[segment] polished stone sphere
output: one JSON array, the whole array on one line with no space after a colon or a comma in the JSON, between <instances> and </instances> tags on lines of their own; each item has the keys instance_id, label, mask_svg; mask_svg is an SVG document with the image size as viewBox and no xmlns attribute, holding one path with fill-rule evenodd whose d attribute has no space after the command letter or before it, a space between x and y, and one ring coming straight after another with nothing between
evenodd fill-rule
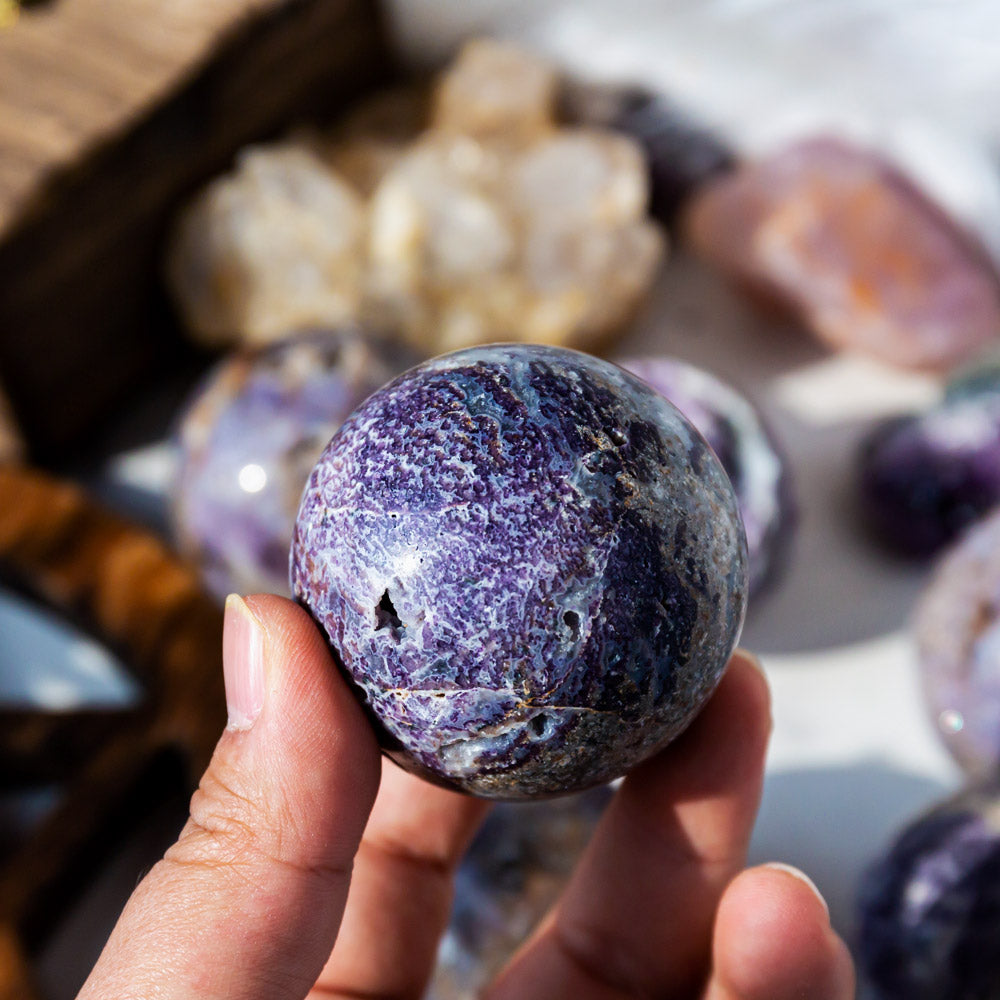
<instances>
[{"instance_id":1,"label":"polished stone sphere","mask_svg":"<svg viewBox=\"0 0 1000 1000\"><path fill-rule=\"evenodd\" d=\"M660 395L622 368L572 350L535 345L502 345L455 352L414 368L371 396L341 427L313 470L298 515L292 550L292 589L318 622L377 722L388 753L405 767L451 787L490 797L516 799L551 795L605 783L665 746L688 724L715 688L737 639L746 606L746 542L730 483L710 448L684 417Z\"/></svg>"},{"instance_id":2,"label":"polished stone sphere","mask_svg":"<svg viewBox=\"0 0 1000 1000\"><path fill-rule=\"evenodd\" d=\"M893 418L876 426L863 442L859 464L859 484L862 506L872 533L883 546L905 555L923 557L939 551L1000 502L1000 379L988 390L981 386L979 391L949 395L942 403L922 413Z\"/></svg>"},{"instance_id":3,"label":"polished stone sphere","mask_svg":"<svg viewBox=\"0 0 1000 1000\"><path fill-rule=\"evenodd\" d=\"M208 588L221 599L230 593L274 592L288 594L288 551L301 494L312 467L341 421L369 394L404 368L392 364L375 342L354 327L307 333L263 350L231 354L214 369L190 399L181 418L178 435L179 464L170 512L174 534L181 551L197 566Z\"/></svg>"},{"instance_id":4,"label":"polished stone sphere","mask_svg":"<svg viewBox=\"0 0 1000 1000\"><path fill-rule=\"evenodd\" d=\"M720 461L733 486L747 537L749 561L749 593L753 595L776 583L786 565L796 520L790 469L781 449L757 408L740 392L711 373L678 359L662 356L629 357L619 362L622 366L648 383L681 411L704 437Z\"/></svg>"},{"instance_id":5,"label":"polished stone sphere","mask_svg":"<svg viewBox=\"0 0 1000 1000\"><path fill-rule=\"evenodd\" d=\"M867 976L880 1000L998 1000L1000 996L1000 831L1000 790L995 783L968 790L910 824L898 837L884 857L869 869L862 881L859 896L858 958L861 971Z\"/></svg>"},{"instance_id":6,"label":"polished stone sphere","mask_svg":"<svg viewBox=\"0 0 1000 1000\"><path fill-rule=\"evenodd\" d=\"M914 625L921 678L930 712L946 745L964 769L975 777L1000 773L1000 509L972 527L941 559L917 606Z\"/></svg>"},{"instance_id":7,"label":"polished stone sphere","mask_svg":"<svg viewBox=\"0 0 1000 1000\"><path fill-rule=\"evenodd\" d=\"M456 872L452 915L438 951L437 965L425 1000L467 1000L481 994L558 900L613 794L608 787L600 787L575 795L529 803L499 803L488 815Z\"/></svg>"}]
</instances>

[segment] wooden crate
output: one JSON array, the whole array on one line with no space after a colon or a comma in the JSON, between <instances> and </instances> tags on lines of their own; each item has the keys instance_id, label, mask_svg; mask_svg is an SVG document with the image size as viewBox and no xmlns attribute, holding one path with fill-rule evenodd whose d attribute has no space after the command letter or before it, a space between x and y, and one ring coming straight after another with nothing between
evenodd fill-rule
<instances>
[{"instance_id":1,"label":"wooden crate","mask_svg":"<svg viewBox=\"0 0 1000 1000\"><path fill-rule=\"evenodd\" d=\"M235 150L253 140L271 136L296 119L332 114L391 74L378 5L370 0L52 0L23 10L14 25L0 30L0 376L36 461L60 461L164 373L189 361L192 350L179 335L161 289L159 270L166 228L178 203L229 162Z\"/></svg>"}]
</instances>

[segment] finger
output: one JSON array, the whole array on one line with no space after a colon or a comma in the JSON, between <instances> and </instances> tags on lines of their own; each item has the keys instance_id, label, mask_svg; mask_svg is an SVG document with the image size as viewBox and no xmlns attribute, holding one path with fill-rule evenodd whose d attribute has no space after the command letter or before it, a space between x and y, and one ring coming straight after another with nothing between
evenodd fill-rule
<instances>
[{"instance_id":1,"label":"finger","mask_svg":"<svg viewBox=\"0 0 1000 1000\"><path fill-rule=\"evenodd\" d=\"M826 906L815 887L799 871L782 866L763 866L741 873L728 888L720 901L713 947L714 969L705 1000L797 1000L803 996L815 1000L852 1000L855 994L855 976L847 948L831 927Z\"/></svg>"},{"instance_id":2,"label":"finger","mask_svg":"<svg viewBox=\"0 0 1000 1000\"><path fill-rule=\"evenodd\" d=\"M691 996L701 991L708 974L714 913L724 887L744 865L748 841L760 799L765 751L770 729L769 693L762 673L749 656L737 652L710 703L677 742L630 774L612 801L559 903L532 940L523 948L487 994L493 1000L570 996L582 1000L630 996Z\"/></svg>"},{"instance_id":3,"label":"finger","mask_svg":"<svg viewBox=\"0 0 1000 1000\"><path fill-rule=\"evenodd\" d=\"M345 903L352 862L379 783L379 753L370 727L334 665L319 632L303 610L282 598L258 596L227 601L224 658L230 722L192 801L190 818L179 838L134 892L80 997L154 996L161 1000L268 997L277 1000L305 996L331 951Z\"/></svg>"},{"instance_id":4,"label":"finger","mask_svg":"<svg viewBox=\"0 0 1000 1000\"><path fill-rule=\"evenodd\" d=\"M385 761L379 794L357 855L347 906L334 951L316 986L324 998L338 997L421 998L434 965L439 939L447 924L451 906L454 871L488 809L488 803L428 784Z\"/></svg>"}]
</instances>

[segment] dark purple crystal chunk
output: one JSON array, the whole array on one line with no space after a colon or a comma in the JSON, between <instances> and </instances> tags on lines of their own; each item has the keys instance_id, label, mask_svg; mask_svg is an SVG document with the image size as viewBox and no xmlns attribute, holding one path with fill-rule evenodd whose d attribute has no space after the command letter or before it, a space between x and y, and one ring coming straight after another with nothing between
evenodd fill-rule
<instances>
[{"instance_id":1,"label":"dark purple crystal chunk","mask_svg":"<svg viewBox=\"0 0 1000 1000\"><path fill-rule=\"evenodd\" d=\"M323 628L381 727L387 752L403 766L455 788L491 797L517 799L555 794L605 783L669 743L688 723L716 686L738 636L746 602L746 544L732 489L718 461L697 432L662 396L622 369L579 352L540 346L501 345L457 352L418 366L375 394L344 423L312 473L298 516L292 552L292 588Z\"/></svg>"},{"instance_id":2,"label":"dark purple crystal chunk","mask_svg":"<svg viewBox=\"0 0 1000 1000\"><path fill-rule=\"evenodd\" d=\"M618 363L648 383L678 408L704 437L719 459L733 486L747 536L749 563L749 593L758 593L777 580L786 564L796 520L796 510L788 464L773 434L754 405L734 388L710 373L685 362L665 357L626 358Z\"/></svg>"},{"instance_id":3,"label":"dark purple crystal chunk","mask_svg":"<svg viewBox=\"0 0 1000 1000\"><path fill-rule=\"evenodd\" d=\"M893 419L877 426L863 444L860 459L860 493L865 514L875 536L889 548L907 555L923 556L935 553L1000 502L1000 380L995 372L968 375L948 393L942 403L924 413Z\"/></svg>"},{"instance_id":4,"label":"dark purple crystal chunk","mask_svg":"<svg viewBox=\"0 0 1000 1000\"><path fill-rule=\"evenodd\" d=\"M732 169L737 161L734 151L709 127L696 121L667 97L636 87L571 83L565 88L561 98L563 116L571 121L600 126L622 132L638 142L645 154L650 183L650 215L668 227L675 225L679 211L691 194L707 180Z\"/></svg>"},{"instance_id":5,"label":"dark purple crystal chunk","mask_svg":"<svg viewBox=\"0 0 1000 1000\"><path fill-rule=\"evenodd\" d=\"M886 855L867 872L859 890L858 962L882 1000L1000 1000L1000 791L995 783L967 791L931 811L904 830Z\"/></svg>"}]
</instances>

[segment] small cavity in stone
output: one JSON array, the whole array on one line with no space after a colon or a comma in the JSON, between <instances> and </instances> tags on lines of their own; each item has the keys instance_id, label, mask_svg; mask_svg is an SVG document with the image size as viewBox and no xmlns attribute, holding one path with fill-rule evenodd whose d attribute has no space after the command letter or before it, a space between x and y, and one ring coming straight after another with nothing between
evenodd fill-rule
<instances>
[{"instance_id":1,"label":"small cavity in stone","mask_svg":"<svg viewBox=\"0 0 1000 1000\"><path fill-rule=\"evenodd\" d=\"M541 737L545 734L548 727L549 717L543 713L535 716L528 722L528 728L535 737Z\"/></svg>"},{"instance_id":2,"label":"small cavity in stone","mask_svg":"<svg viewBox=\"0 0 1000 1000\"><path fill-rule=\"evenodd\" d=\"M379 631L384 628L389 626L394 631L402 629L404 627L392 603L388 590L386 590L375 609L375 615L377 624L375 631Z\"/></svg>"},{"instance_id":3,"label":"small cavity in stone","mask_svg":"<svg viewBox=\"0 0 1000 1000\"><path fill-rule=\"evenodd\" d=\"M579 637L580 617L576 612L570 610L563 613L563 621L570 630L574 641Z\"/></svg>"}]
</instances>

